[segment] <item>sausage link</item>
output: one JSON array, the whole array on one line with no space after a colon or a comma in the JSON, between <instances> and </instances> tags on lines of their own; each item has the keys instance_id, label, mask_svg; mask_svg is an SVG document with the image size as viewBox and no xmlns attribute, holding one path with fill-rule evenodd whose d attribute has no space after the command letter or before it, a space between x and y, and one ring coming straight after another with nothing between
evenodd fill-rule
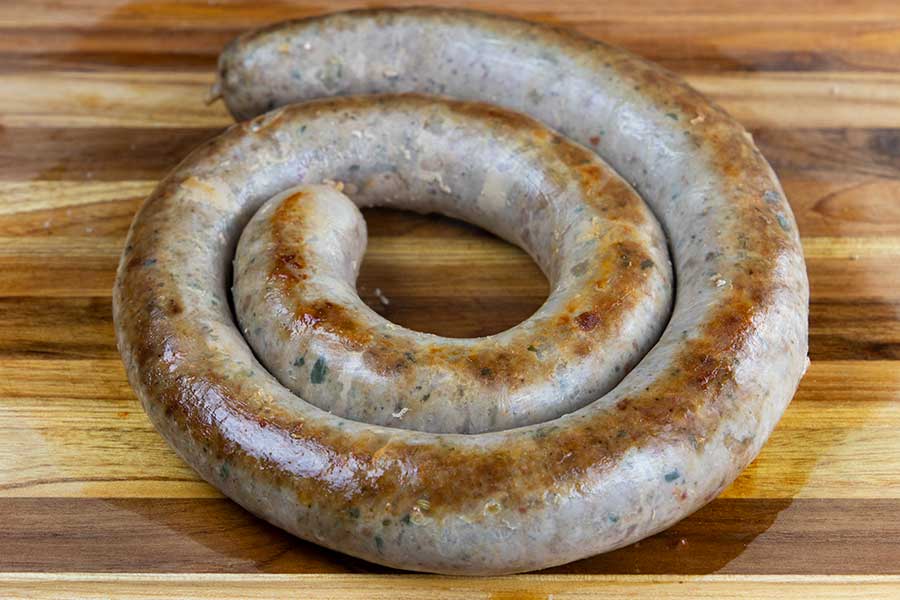
<instances>
[{"instance_id":1,"label":"sausage link","mask_svg":"<svg viewBox=\"0 0 900 600\"><path fill-rule=\"evenodd\" d=\"M413 570L466 574L498 574L548 567L623 546L664 529L714 498L758 453L791 398L807 365L808 284L796 224L775 175L739 125L671 74L623 51L556 29L464 10L409 9L351 12L284 24L239 38L220 57L218 85L231 112L240 119L262 115L235 126L195 151L161 182L134 219L119 266L113 299L117 338L130 381L156 428L202 476L249 510L302 538L378 563ZM411 92L489 103L529 115L597 153L643 197L666 233L677 285L671 316L657 342L609 392L564 415L520 427L467 435L368 424L329 413L295 395L262 366L234 323L228 300L232 258L243 228L262 204L288 189L339 178L355 185L348 162L361 119L373 124L373 136L389 135L401 115L472 114L483 121L487 138L510 127L536 129L532 122L497 108L410 96L357 96ZM558 137L548 131L535 145L549 156ZM409 207L438 211L454 205L446 198ZM360 205L385 194L347 191ZM363 166L373 169L380 156L369 153ZM652 239L640 251L653 251Z\"/></svg>"}]
</instances>

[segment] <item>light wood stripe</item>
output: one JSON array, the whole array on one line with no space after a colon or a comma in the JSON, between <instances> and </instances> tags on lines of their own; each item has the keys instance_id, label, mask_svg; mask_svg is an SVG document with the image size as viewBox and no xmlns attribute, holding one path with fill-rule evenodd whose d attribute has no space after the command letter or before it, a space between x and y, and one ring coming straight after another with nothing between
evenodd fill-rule
<instances>
[{"instance_id":1,"label":"light wood stripe","mask_svg":"<svg viewBox=\"0 0 900 600\"><path fill-rule=\"evenodd\" d=\"M66 72L31 74L0 74L0 88L6 91L0 98L0 125L20 127L37 127L50 126L81 127L111 126L126 127L222 127L230 124L231 120L222 102L208 106L203 102L213 79L212 74L130 71L125 73L88 73Z\"/></svg>"},{"instance_id":2,"label":"light wood stripe","mask_svg":"<svg viewBox=\"0 0 900 600\"><path fill-rule=\"evenodd\" d=\"M35 212L74 208L92 204L144 198L156 187L157 181L118 181L114 182L66 181L15 181L13 182L0 182L0 217Z\"/></svg>"},{"instance_id":3,"label":"light wood stripe","mask_svg":"<svg viewBox=\"0 0 900 600\"><path fill-rule=\"evenodd\" d=\"M404 237L372 235L373 244L367 251L373 260L388 262L412 260L425 267L434 267L458 265L461 259L478 261L485 265L517 263L528 259L520 249L491 236L482 236L465 239L448 238L439 240L441 253L416 256L416 251L422 247L423 241L432 238L428 232L414 232ZM61 255L74 257L107 256L118 258L124 241L121 237L92 236L90 231L86 231L84 236L14 237L0 237L0 257L36 258ZM805 257L811 259L834 259L847 260L891 258L900 255L900 237L823 237L802 237ZM61 197L61 207L97 203L104 200L80 198L77 193ZM31 212L29 204L42 205L41 199L36 195L31 197L34 202L23 202L17 206L16 214ZM0 200L0 215L7 208Z\"/></svg>"},{"instance_id":4,"label":"light wood stripe","mask_svg":"<svg viewBox=\"0 0 900 600\"><path fill-rule=\"evenodd\" d=\"M900 78L890 73L825 73L786 72L772 73L703 74L685 76L688 82L720 104L746 127L833 127L839 124L844 127L895 127L900 121Z\"/></svg>"},{"instance_id":5,"label":"light wood stripe","mask_svg":"<svg viewBox=\"0 0 900 600\"><path fill-rule=\"evenodd\" d=\"M0 360L0 438L7 442L0 446L0 496L143 497L206 497L218 495L184 465L153 430L125 380L123 367L116 356L107 359L53 360L10 358ZM729 498L900 498L900 485L895 476L900 470L900 437L892 434L900 428L900 373L894 361L819 361L812 363L799 392L758 459L723 496Z\"/></svg>"},{"instance_id":6,"label":"light wood stripe","mask_svg":"<svg viewBox=\"0 0 900 600\"><path fill-rule=\"evenodd\" d=\"M633 599L639 595L662 600L685 600L753 598L757 599L802 600L817 598L824 600L859 600L900 594L900 578L893 576L728 576L718 575L696 576L631 575L625 576L547 576L533 575L503 578L471 579L419 576L328 575L238 575L202 574L180 575L117 574L36 574L0 573L0 588L15 598L80 600L101 596L110 600L130 600L154 597L207 598L243 600L274 598L296 598L299 589L306 600L330 599L391 600L420 599L424 593L437 600L569 600L601 597L611 600Z\"/></svg>"},{"instance_id":7,"label":"light wood stripe","mask_svg":"<svg viewBox=\"0 0 900 600\"><path fill-rule=\"evenodd\" d=\"M841 248L837 255L849 255L849 246L855 246L862 255L893 252L890 246L900 240L900 204L892 201L900 195L900 170L896 180L874 177L832 181L789 173L782 179L809 254L824 253L835 255L828 247ZM155 187L156 180L88 181L66 180L44 180L40 181L0 181L0 239L16 236L95 235L124 235L137 208ZM372 237L389 236L442 238L465 237L485 237L478 229L440 226L455 222L371 209L365 212ZM860 240L869 237L885 238L880 241Z\"/></svg>"},{"instance_id":8,"label":"light wood stripe","mask_svg":"<svg viewBox=\"0 0 900 600\"><path fill-rule=\"evenodd\" d=\"M0 182L0 218L15 215L21 217L34 212L63 211L65 215L70 216L73 208L107 202L133 201L147 197L156 185L156 181L143 181L92 182L66 181ZM883 236L875 238L864 238L825 236L803 238L804 253L810 258L869 258L900 255L900 236ZM501 248L482 239L461 241L445 240L440 244L449 244L449 259L456 260L459 253L496 253ZM423 243L420 239L406 239L382 240L380 251L389 254L408 255L414 246ZM54 227L53 216L48 214L43 223L48 230ZM0 237L0 247L12 245L9 239ZM66 241L59 240L59 251L66 251ZM501 261L509 258L501 255L495 258ZM31 253L27 247L22 254ZM94 233L88 229L87 234Z\"/></svg>"},{"instance_id":9,"label":"light wood stripe","mask_svg":"<svg viewBox=\"0 0 900 600\"><path fill-rule=\"evenodd\" d=\"M872 258L895 257L900 256L900 237L855 238L849 237L803 237L802 242L805 256L809 258L847 258L855 260L861 258Z\"/></svg>"},{"instance_id":10,"label":"light wood stripe","mask_svg":"<svg viewBox=\"0 0 900 600\"><path fill-rule=\"evenodd\" d=\"M868 2L844 2L829 0L813 3L799 3L785 4L776 0L764 0L751 5L724 2L711 3L700 0L687 0L676 3L654 3L652 12L643 6L624 0L617 0L606 3L600 15L592 0L574 0L555 8L549 16L544 0L520 0L512 6L496 5L491 9L498 12L513 12L547 20L577 20L581 18L603 19L623 23L687 23L704 24L735 21L753 23L780 24L836 23L849 26L864 22L884 22L899 19L897 5L889 0L872 0ZM146 27L164 27L177 30L186 26L197 28L212 28L227 25L245 29L283 19L324 12L319 6L292 5L270 0L259 2L240 0L229 3L228 10L202 0L190 0L162 8L151 3L125 4L111 4L102 0L84 0L59 4L47 3L33 5L25 0L19 0L6 9L0 18L0 24L7 26L38 28L50 26L69 26L118 28L139 25ZM333 0L326 10L333 11L369 6L358 0ZM433 5L486 7L484 2L436 0ZM416 5L418 0L402 0L389 3L393 5Z\"/></svg>"},{"instance_id":11,"label":"light wood stripe","mask_svg":"<svg viewBox=\"0 0 900 600\"><path fill-rule=\"evenodd\" d=\"M6 91L0 98L0 124L9 127L89 127L106 126L129 127L224 127L232 122L221 102L206 107L204 99L213 79L212 73L180 73L130 70L125 72L84 72L0 73L0 88ZM687 81L712 98L748 127L895 127L900 120L900 73L869 73L746 72L740 73L688 74Z\"/></svg>"}]
</instances>

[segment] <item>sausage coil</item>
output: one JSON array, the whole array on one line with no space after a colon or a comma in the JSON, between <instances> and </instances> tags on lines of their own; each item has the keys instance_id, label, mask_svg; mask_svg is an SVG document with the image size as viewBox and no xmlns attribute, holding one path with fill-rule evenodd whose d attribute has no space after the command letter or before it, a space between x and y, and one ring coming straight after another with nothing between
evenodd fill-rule
<instances>
[{"instance_id":1,"label":"sausage coil","mask_svg":"<svg viewBox=\"0 0 900 600\"><path fill-rule=\"evenodd\" d=\"M626 52L567 32L526 22L461 10L404 9L347 12L278 25L240 37L222 52L215 89L239 123L193 152L160 183L132 222L113 292L117 340L131 384L156 428L199 474L247 509L302 538L381 564L412 570L459 574L501 574L547 567L620 547L662 530L712 500L756 456L787 406L807 366L808 285L796 224L778 181L746 132L720 109L664 70ZM358 208L376 205L442 213L478 224L528 251L551 281L549 300L530 318L509 330L483 339L450 339L408 330L386 321L361 303L354 286L367 235Z\"/></svg>"}]
</instances>

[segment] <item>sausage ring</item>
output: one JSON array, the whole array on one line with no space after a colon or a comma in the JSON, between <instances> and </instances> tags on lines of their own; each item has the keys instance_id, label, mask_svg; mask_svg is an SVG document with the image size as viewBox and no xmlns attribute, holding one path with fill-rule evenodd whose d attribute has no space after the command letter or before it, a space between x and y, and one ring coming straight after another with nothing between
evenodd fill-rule
<instances>
[{"instance_id":1,"label":"sausage ring","mask_svg":"<svg viewBox=\"0 0 900 600\"><path fill-rule=\"evenodd\" d=\"M407 9L348 12L282 24L238 38L221 54L216 88L239 123L194 152L161 182L134 219L119 266L113 297L117 340L131 384L156 428L202 476L249 510L298 536L367 560L406 569L463 574L499 574L547 567L620 547L662 530L712 500L756 456L786 407L807 367L808 284L795 221L774 173L739 124L671 74L621 50L556 29L466 10ZM353 287L366 235L357 207L376 204L443 213L479 224L530 252L553 286L545 306L520 325L488 339L454 340L407 330L387 322L362 304Z\"/></svg>"},{"instance_id":2,"label":"sausage ring","mask_svg":"<svg viewBox=\"0 0 900 600\"><path fill-rule=\"evenodd\" d=\"M439 102L417 97L333 101L266 115L264 125L286 135L305 124L306 130L290 142L296 148L330 147L327 167L305 162L304 180L337 177L358 205L385 204L423 212L438 211L481 225L529 251L549 275L553 289L547 302L530 319L500 334L474 339L453 339L412 331L392 324L366 306L355 292L355 280L366 242L365 224L358 209L346 196L327 186L290 188L265 204L244 228L236 252L233 295L237 317L244 335L266 369L299 397L337 415L357 421L441 433L482 433L548 421L580 408L612 388L658 339L670 309L672 281L664 234L638 195L592 152L558 137L530 119L481 105ZM232 187L242 182L228 177ZM288 160L303 161L299 153Z\"/></svg>"}]
</instances>

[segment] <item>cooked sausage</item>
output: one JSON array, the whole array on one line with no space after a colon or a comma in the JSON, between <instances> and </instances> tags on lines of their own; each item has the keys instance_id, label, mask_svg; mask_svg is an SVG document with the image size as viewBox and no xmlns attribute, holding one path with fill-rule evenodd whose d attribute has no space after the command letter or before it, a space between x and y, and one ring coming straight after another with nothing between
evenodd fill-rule
<instances>
[{"instance_id":1,"label":"cooked sausage","mask_svg":"<svg viewBox=\"0 0 900 600\"><path fill-rule=\"evenodd\" d=\"M201 475L247 509L301 537L384 565L442 573L495 574L547 567L623 546L667 527L714 498L756 456L793 394L807 364L808 285L796 225L778 181L743 129L719 109L664 70L622 51L557 29L465 11L407 9L347 13L284 24L239 38L221 55L219 90L237 118L263 115L235 126L195 151L161 182L132 223L114 289L115 332L131 383L157 429ZM530 130L534 155L564 162L584 151L520 116L486 106L393 95L327 99L270 109L319 97L410 92L489 102L530 115L598 154L642 195L666 233L677 283L671 316L657 342L610 391L590 402L575 393L540 423L467 435L368 424L327 412L294 394L262 366L233 321L228 298L232 261L240 233L260 206L285 190L330 179L343 181L348 197L361 206L397 192L399 207L447 212L482 224L531 250L554 284L575 273L555 273L543 242L561 222L533 224L534 239L516 238L529 228L527 215L508 223L475 213L476 182L448 177L459 165L448 161L426 182L428 155L400 159L408 136L430 127L451 136L432 115L484 127L474 143ZM663 298L653 287L667 275L652 229L635 207L635 256L655 263L643 280L625 260L614 273L642 300ZM323 327L309 321L296 335L327 333L352 350L359 312L344 323L337 312L353 298L322 298ZM346 257L331 259L345 288L354 276L360 241L343 240ZM271 210L292 212L291 194L329 195L319 188L302 187L273 203ZM483 430L517 425L475 416L459 430ZM268 263L266 277L305 275L308 265L284 263L283 274ZM289 307L319 318L306 297L283 292ZM321 232L342 237L360 226L353 217ZM549 212L566 199L555 181L544 198ZM341 380L341 368L321 364L314 379ZM634 308L599 305L598 323L609 309L627 318ZM517 165L508 181L539 171L538 165ZM438 410L415 425L426 430L447 416ZM449 136L427 152L459 151ZM520 207L534 210L540 205L523 189ZM327 264L302 237L303 254ZM327 210L354 212L340 197ZM618 195L599 190L595 207ZM595 260L605 251L600 244L584 250ZM618 186L601 163L599 177ZM382 153L362 151L381 140ZM510 354L509 372L524 358ZM292 254L276 250L259 256L270 258ZM549 350L556 357L570 350L562 345ZM581 334L563 322L571 341ZM254 310L237 293L235 303Z\"/></svg>"},{"instance_id":2,"label":"cooked sausage","mask_svg":"<svg viewBox=\"0 0 900 600\"><path fill-rule=\"evenodd\" d=\"M477 224L525 248L550 277L552 290L547 301L530 319L500 334L474 339L450 339L397 327L367 307L355 292L355 280L365 247L365 224L355 204L329 186L292 188L263 205L244 230L236 252L234 294L236 313L243 332L266 369L300 397L334 414L375 424L445 433L481 433L548 421L591 402L612 388L658 339L670 310L672 279L664 235L651 212L631 188L591 151L561 139L536 123L477 105L443 104L404 97L385 108L346 108L354 116L348 133L327 143L335 150L330 167L356 202L364 206L379 203L420 211L439 211Z\"/></svg>"}]
</instances>

